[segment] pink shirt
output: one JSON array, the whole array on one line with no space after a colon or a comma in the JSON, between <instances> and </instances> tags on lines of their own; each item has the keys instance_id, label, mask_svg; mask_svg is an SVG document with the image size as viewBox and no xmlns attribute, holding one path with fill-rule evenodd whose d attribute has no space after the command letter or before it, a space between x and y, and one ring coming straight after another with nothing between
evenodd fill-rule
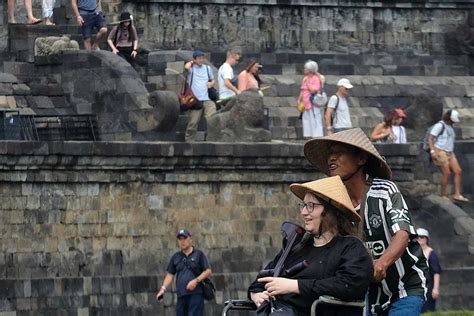
<instances>
[{"instance_id":1,"label":"pink shirt","mask_svg":"<svg viewBox=\"0 0 474 316\"><path fill-rule=\"evenodd\" d=\"M242 91L250 89L258 89L258 83L253 74L249 73L245 70L239 74L238 79L238 88L241 92Z\"/></svg>"},{"instance_id":2,"label":"pink shirt","mask_svg":"<svg viewBox=\"0 0 474 316\"><path fill-rule=\"evenodd\" d=\"M321 87L321 83L320 78L318 74L310 74L306 76L303 79L301 86L301 90L303 94L303 102L305 106L305 109L310 110L312 105L310 99L311 94L315 92L320 92Z\"/></svg>"}]
</instances>

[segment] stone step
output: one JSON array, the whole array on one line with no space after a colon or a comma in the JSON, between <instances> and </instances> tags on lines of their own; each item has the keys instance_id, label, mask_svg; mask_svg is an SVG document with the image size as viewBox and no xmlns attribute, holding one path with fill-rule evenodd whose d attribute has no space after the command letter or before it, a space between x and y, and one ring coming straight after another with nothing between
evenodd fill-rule
<instances>
[{"instance_id":1,"label":"stone step","mask_svg":"<svg viewBox=\"0 0 474 316\"><path fill-rule=\"evenodd\" d=\"M243 55L244 61L235 67L240 71L245 65L245 59L250 58L255 58L261 62L264 66L263 70L265 74L302 74L304 63L310 59L317 61L319 65L320 72L332 75L393 75L426 76L462 76L469 75L469 60L467 56L459 55L434 55L394 54L360 54L322 53L252 53ZM214 64L219 65L225 61L225 54L221 53L211 53L210 59Z\"/></svg>"}]
</instances>

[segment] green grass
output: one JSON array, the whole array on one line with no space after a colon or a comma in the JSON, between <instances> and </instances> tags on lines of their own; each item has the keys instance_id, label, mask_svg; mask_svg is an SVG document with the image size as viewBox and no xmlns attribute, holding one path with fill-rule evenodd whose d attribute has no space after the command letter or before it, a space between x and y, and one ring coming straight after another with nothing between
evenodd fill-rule
<instances>
[{"instance_id":1,"label":"green grass","mask_svg":"<svg viewBox=\"0 0 474 316\"><path fill-rule=\"evenodd\" d=\"M460 310L458 311L442 311L436 312L424 313L421 315L426 316L474 316L474 311L468 311Z\"/></svg>"}]
</instances>

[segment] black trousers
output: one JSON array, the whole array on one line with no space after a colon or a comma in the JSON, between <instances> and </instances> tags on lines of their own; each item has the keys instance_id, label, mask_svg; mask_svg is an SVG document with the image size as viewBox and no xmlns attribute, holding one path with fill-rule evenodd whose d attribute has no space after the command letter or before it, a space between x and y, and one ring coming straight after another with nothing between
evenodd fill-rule
<instances>
[{"instance_id":1,"label":"black trousers","mask_svg":"<svg viewBox=\"0 0 474 316\"><path fill-rule=\"evenodd\" d=\"M134 67L135 65L135 58L132 57L131 54L133 51L133 47L131 46L129 47L116 47L119 52L118 55L126 60Z\"/></svg>"}]
</instances>

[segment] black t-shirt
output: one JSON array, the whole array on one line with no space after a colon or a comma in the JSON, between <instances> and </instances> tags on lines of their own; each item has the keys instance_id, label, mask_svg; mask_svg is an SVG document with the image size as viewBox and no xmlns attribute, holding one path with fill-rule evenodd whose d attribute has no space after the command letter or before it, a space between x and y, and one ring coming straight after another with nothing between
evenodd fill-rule
<instances>
[{"instance_id":1,"label":"black t-shirt","mask_svg":"<svg viewBox=\"0 0 474 316\"><path fill-rule=\"evenodd\" d=\"M208 261L204 253L197 249L193 248L192 252L188 257L182 252L180 251L174 254L170 260L167 268L167 272L171 274L176 275L176 280L177 296L179 297L187 295L197 294L201 294L202 290L200 286L197 286L193 291L189 291L185 288L189 282L197 277L203 271L210 268ZM190 267L200 273L197 276L190 268Z\"/></svg>"},{"instance_id":2,"label":"black t-shirt","mask_svg":"<svg viewBox=\"0 0 474 316\"><path fill-rule=\"evenodd\" d=\"M290 268L299 263L305 260L309 260L309 266L303 270L291 277L291 279L297 279L300 292L300 294L293 294L283 295L278 298L291 304L298 315L309 315L312 302L322 295L329 295L346 301L363 300L373 275L373 266L372 261L367 250L361 241L354 237L339 237L334 238L331 242L324 246L315 248L311 242L306 245L300 252L288 258L285 262L285 269ZM261 292L265 290L264 285L266 284L254 281L249 288L249 297L251 292ZM273 269L281 255L281 251L274 260L267 265L266 269ZM351 315L344 310L344 315Z\"/></svg>"}]
</instances>

